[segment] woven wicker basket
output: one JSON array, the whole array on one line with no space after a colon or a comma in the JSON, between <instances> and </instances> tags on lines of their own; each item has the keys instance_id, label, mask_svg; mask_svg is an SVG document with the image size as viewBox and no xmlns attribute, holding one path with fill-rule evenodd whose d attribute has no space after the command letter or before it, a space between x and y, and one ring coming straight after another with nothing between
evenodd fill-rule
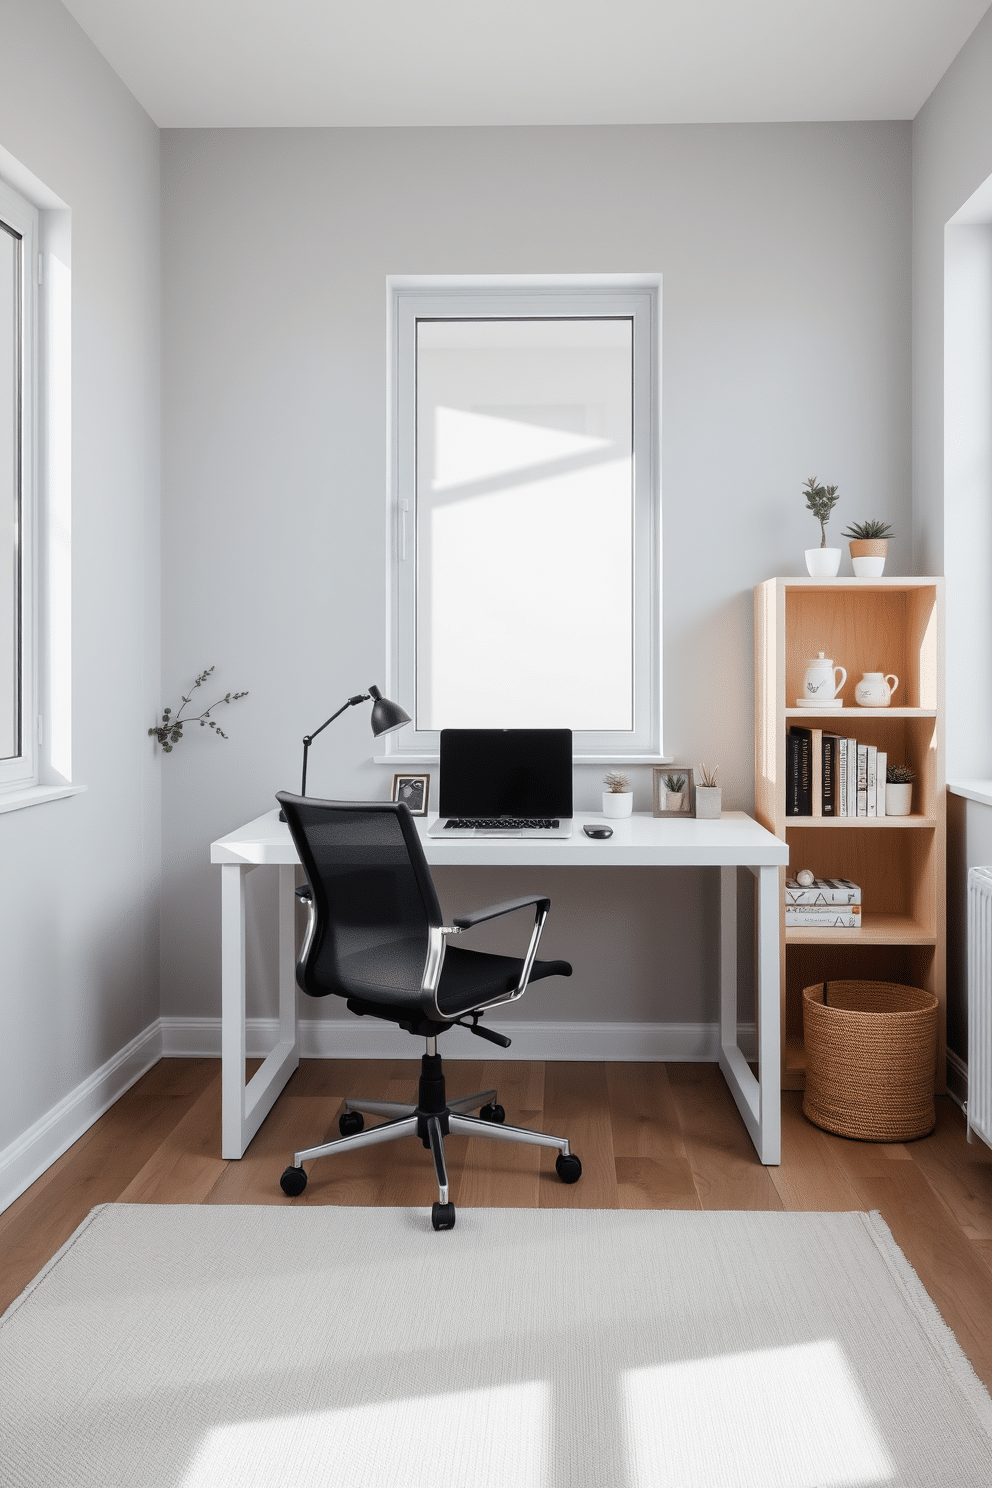
<instances>
[{"instance_id":1,"label":"woven wicker basket","mask_svg":"<svg viewBox=\"0 0 992 1488\"><path fill-rule=\"evenodd\" d=\"M901 1142L927 1134L935 1126L934 1085L937 1043L937 998L924 990L887 982L840 980L808 986L803 992L804 1032L807 1060L803 1113L817 1126L843 1136L877 1142Z\"/></svg>"}]
</instances>

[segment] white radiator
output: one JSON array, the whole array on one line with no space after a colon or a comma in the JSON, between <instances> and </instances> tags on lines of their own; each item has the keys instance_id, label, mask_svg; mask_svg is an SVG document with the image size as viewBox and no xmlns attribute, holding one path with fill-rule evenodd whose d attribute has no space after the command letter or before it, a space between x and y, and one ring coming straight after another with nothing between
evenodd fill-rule
<instances>
[{"instance_id":1,"label":"white radiator","mask_svg":"<svg viewBox=\"0 0 992 1488\"><path fill-rule=\"evenodd\" d=\"M968 1086L967 1113L968 1139L975 1133L992 1147L992 867L972 867L968 875Z\"/></svg>"}]
</instances>

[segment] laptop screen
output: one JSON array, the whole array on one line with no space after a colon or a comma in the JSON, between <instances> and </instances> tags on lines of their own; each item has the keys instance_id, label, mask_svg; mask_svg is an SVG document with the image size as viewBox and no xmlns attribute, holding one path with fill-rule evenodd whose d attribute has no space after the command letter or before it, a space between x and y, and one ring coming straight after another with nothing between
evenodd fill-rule
<instances>
[{"instance_id":1,"label":"laptop screen","mask_svg":"<svg viewBox=\"0 0 992 1488\"><path fill-rule=\"evenodd\" d=\"M572 732L568 729L444 729L440 731L440 775L439 816L444 817L490 817L572 818Z\"/></svg>"}]
</instances>

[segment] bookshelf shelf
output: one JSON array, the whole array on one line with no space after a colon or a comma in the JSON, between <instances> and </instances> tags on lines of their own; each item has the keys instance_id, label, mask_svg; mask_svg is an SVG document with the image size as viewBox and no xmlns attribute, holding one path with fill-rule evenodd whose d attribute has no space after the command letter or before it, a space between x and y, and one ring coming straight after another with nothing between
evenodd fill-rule
<instances>
[{"instance_id":1,"label":"bookshelf shelf","mask_svg":"<svg viewBox=\"0 0 992 1488\"><path fill-rule=\"evenodd\" d=\"M857 817L853 818L825 817L816 818L791 816L786 818L785 826L786 832L797 828L818 830L822 829L863 830L922 828L932 828L938 825L936 817L915 814L903 817Z\"/></svg>"},{"instance_id":2,"label":"bookshelf shelf","mask_svg":"<svg viewBox=\"0 0 992 1488\"><path fill-rule=\"evenodd\" d=\"M940 1037L937 1089L944 1089L945 1032L945 814L943 718L943 580L932 578L894 578L875 581L776 578L755 588L755 814L760 823L790 844L790 867L782 872L782 1069L785 1088L802 1088L805 1068L802 1026L802 989L820 980L861 977L923 986L938 996ZM838 817L786 816L786 733L795 724L856 739L887 753L889 763L906 762L916 771L912 815L904 817ZM861 885L863 905L861 929L784 927L784 879L806 866L819 878L848 878ZM820 711L793 706L801 694L806 666L820 651L847 670L843 708ZM898 707L865 709L854 703L854 687L864 671L895 673L900 679Z\"/></svg>"},{"instance_id":3,"label":"bookshelf shelf","mask_svg":"<svg viewBox=\"0 0 992 1488\"><path fill-rule=\"evenodd\" d=\"M863 913L861 929L786 927L785 932L786 944L850 945L935 945L937 937L933 929L914 921L910 916L891 914L877 914Z\"/></svg>"},{"instance_id":4,"label":"bookshelf shelf","mask_svg":"<svg viewBox=\"0 0 992 1488\"><path fill-rule=\"evenodd\" d=\"M883 708L868 708L858 707L819 711L802 707L785 707L785 718L792 720L814 720L818 722L829 721L829 726L836 732L844 732L838 725L851 719L866 718L937 718L936 709L905 707L895 707L891 706Z\"/></svg>"}]
</instances>

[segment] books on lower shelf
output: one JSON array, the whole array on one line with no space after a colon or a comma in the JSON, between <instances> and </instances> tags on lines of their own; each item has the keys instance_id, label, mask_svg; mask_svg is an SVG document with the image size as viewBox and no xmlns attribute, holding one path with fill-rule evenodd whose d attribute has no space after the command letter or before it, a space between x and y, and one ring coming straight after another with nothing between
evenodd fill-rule
<instances>
[{"instance_id":1,"label":"books on lower shelf","mask_svg":"<svg viewBox=\"0 0 992 1488\"><path fill-rule=\"evenodd\" d=\"M885 815L885 781L887 754L873 746L817 728L797 726L789 727L786 743L786 816L871 818Z\"/></svg>"},{"instance_id":2,"label":"books on lower shelf","mask_svg":"<svg viewBox=\"0 0 992 1488\"><path fill-rule=\"evenodd\" d=\"M852 881L844 879L815 879L811 885L801 885L797 879L787 879L785 886L785 924L787 928L861 928L861 887Z\"/></svg>"},{"instance_id":3,"label":"books on lower shelf","mask_svg":"<svg viewBox=\"0 0 992 1488\"><path fill-rule=\"evenodd\" d=\"M785 924L787 928L848 928L861 929L861 905L838 906L788 906L785 911Z\"/></svg>"}]
</instances>

